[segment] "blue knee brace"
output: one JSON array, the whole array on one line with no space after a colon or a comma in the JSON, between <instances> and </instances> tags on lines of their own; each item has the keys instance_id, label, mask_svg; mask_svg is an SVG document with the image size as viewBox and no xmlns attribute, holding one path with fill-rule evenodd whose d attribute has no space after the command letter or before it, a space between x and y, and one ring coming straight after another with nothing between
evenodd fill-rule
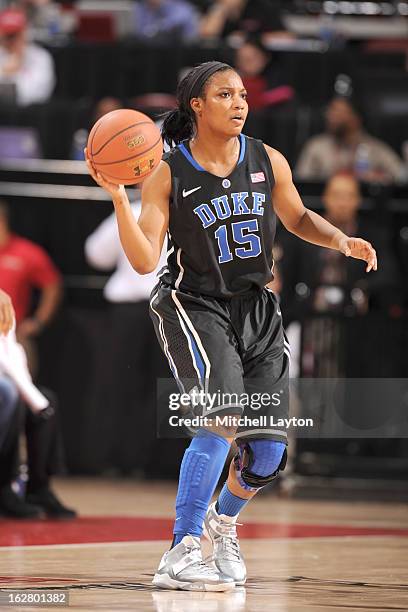
<instances>
[{"instance_id":1,"label":"blue knee brace","mask_svg":"<svg viewBox=\"0 0 408 612\"><path fill-rule=\"evenodd\" d=\"M279 472L285 468L287 455L285 443L269 439L255 439L239 445L239 452L235 458L235 465L238 481L243 488L249 491L256 491L272 481L276 478Z\"/></svg>"},{"instance_id":2,"label":"blue knee brace","mask_svg":"<svg viewBox=\"0 0 408 612\"><path fill-rule=\"evenodd\" d=\"M197 434L185 452L181 466L176 504L176 519L174 529L174 535L189 535L200 536L205 515L210 501L220 476L229 451L230 445L226 439L205 429L199 429Z\"/></svg>"}]
</instances>

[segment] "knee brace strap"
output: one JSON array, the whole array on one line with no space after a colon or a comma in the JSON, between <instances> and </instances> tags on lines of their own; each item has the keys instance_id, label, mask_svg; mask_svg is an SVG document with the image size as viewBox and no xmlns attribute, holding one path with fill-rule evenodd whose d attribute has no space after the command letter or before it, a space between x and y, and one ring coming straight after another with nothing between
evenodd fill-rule
<instances>
[{"instance_id":1,"label":"knee brace strap","mask_svg":"<svg viewBox=\"0 0 408 612\"><path fill-rule=\"evenodd\" d=\"M256 473L253 469L256 465L255 456L256 448L252 448L250 443L239 445L239 452L234 459L235 467L238 481L243 488L250 491L256 491L273 481L277 477L279 472L285 468L287 459L287 455L286 444L283 448L279 463L277 467L272 473L264 475ZM276 445L283 445L283 443L267 440L259 440L255 442L259 442L271 443L275 442ZM265 451L268 450L265 443Z\"/></svg>"}]
</instances>

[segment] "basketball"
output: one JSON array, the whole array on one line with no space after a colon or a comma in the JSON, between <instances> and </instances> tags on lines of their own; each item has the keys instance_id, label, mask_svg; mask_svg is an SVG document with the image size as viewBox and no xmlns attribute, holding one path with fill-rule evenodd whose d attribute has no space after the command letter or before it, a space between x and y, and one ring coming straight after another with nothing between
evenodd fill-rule
<instances>
[{"instance_id":1,"label":"basketball","mask_svg":"<svg viewBox=\"0 0 408 612\"><path fill-rule=\"evenodd\" d=\"M135 110L127 109L119 109L108 113L100 118L95 124L89 134L87 148L90 159L95 169L109 181L118 184L130 185L139 183L149 176L159 163L163 152L163 145L159 128L155 124L148 116Z\"/></svg>"}]
</instances>

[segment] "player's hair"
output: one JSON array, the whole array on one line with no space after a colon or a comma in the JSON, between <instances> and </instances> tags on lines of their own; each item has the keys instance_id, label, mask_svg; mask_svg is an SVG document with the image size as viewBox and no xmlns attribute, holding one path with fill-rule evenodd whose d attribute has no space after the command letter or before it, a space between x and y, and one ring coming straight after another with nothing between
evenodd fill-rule
<instances>
[{"instance_id":1,"label":"player's hair","mask_svg":"<svg viewBox=\"0 0 408 612\"><path fill-rule=\"evenodd\" d=\"M194 134L196 126L196 121L195 114L190 105L191 99L198 97L204 98L205 94L205 90L209 80L214 74L222 71L235 70L230 65L216 61L211 61L200 64L189 71L180 82L177 89L177 98L178 104L177 108L165 114L161 131L163 139L172 147L173 143L178 144L184 140L192 138Z\"/></svg>"}]
</instances>

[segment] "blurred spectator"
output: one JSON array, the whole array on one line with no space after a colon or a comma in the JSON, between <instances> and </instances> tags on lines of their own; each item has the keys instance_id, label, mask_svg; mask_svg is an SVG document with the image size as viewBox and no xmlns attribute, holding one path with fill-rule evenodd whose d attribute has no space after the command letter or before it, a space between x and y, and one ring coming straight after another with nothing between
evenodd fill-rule
<instances>
[{"instance_id":1,"label":"blurred spectator","mask_svg":"<svg viewBox=\"0 0 408 612\"><path fill-rule=\"evenodd\" d=\"M385 182L402 180L404 176L404 167L402 161L398 156L388 145L365 132L362 126L362 120L360 115L349 99L336 96L329 104L326 111L326 128L325 133L312 137L304 146L296 166L295 173L298 179L325 180L336 172L347 171L354 173L361 180L371 182Z\"/></svg>"},{"instance_id":2,"label":"blurred spectator","mask_svg":"<svg viewBox=\"0 0 408 612\"><path fill-rule=\"evenodd\" d=\"M27 360L23 347L16 342L15 334L12 330L7 336L0 336L0 414L4 414L6 402L10 413L7 425L1 422L2 443L0 447L0 513L14 518L38 518L44 514L54 518L74 518L77 513L63 505L52 491L50 483L50 475L61 469L61 448L56 413L56 399L50 391L37 389L33 383L27 365ZM20 492L16 493L15 486L19 480L20 456L20 434L25 425L28 471L28 483L20 482Z\"/></svg>"},{"instance_id":3,"label":"blurred spectator","mask_svg":"<svg viewBox=\"0 0 408 612\"><path fill-rule=\"evenodd\" d=\"M150 294L158 279L156 273L166 264L166 250L165 245L156 271L146 275L139 275L129 263L121 245L115 215L111 214L89 237L85 244L85 251L88 262L97 269L116 269L104 288L104 296L110 304L110 324L107 332L110 338L109 370L110 374L104 398L108 400L104 411L101 407L98 419L98 430L104 446L106 466L112 466L124 474L142 470L147 466L149 458L148 451L152 448L155 437L156 399L156 379L168 377L168 366L158 346L148 312ZM137 219L141 213L140 195L137 189L136 201L132 205L132 211ZM135 430L138 432L138 445L134 443Z\"/></svg>"},{"instance_id":4,"label":"blurred spectator","mask_svg":"<svg viewBox=\"0 0 408 612\"><path fill-rule=\"evenodd\" d=\"M174 42L176 36L178 41L187 42L198 38L199 14L195 7L185 0L138 0L135 4L135 33L137 37L147 39L158 39L162 41L168 40Z\"/></svg>"},{"instance_id":5,"label":"blurred spectator","mask_svg":"<svg viewBox=\"0 0 408 612\"><path fill-rule=\"evenodd\" d=\"M51 0L19 0L17 4L25 13L30 24L31 25L43 27L48 23L50 17L55 11L59 12L59 4Z\"/></svg>"},{"instance_id":6,"label":"blurred spectator","mask_svg":"<svg viewBox=\"0 0 408 612\"><path fill-rule=\"evenodd\" d=\"M233 33L253 34L256 33L268 33L268 38L293 38L292 34L286 31L280 16L280 6L270 0L215 0L202 19L200 27L201 36L205 38L225 37Z\"/></svg>"},{"instance_id":7,"label":"blurred spectator","mask_svg":"<svg viewBox=\"0 0 408 612\"><path fill-rule=\"evenodd\" d=\"M358 183L354 176L343 173L335 175L328 181L322 197L326 218L337 227L350 236L357 235L369 240L377 250L379 264L377 273L366 274L364 262L345 257L337 251L321 248L297 239L286 231L281 231L278 241L283 252L279 263L280 273L283 285L281 294L282 310L286 325L295 320L299 320L309 312L322 313L365 314L369 308L385 308L393 298L392 291L398 282L398 267L390 245L391 241L386 226L372 222L358 214L361 203L361 195Z\"/></svg>"},{"instance_id":8,"label":"blurred spectator","mask_svg":"<svg viewBox=\"0 0 408 612\"><path fill-rule=\"evenodd\" d=\"M72 159L83 161L84 159L84 148L86 147L89 133L94 123L107 113L117 110L123 107L122 103L118 98L107 96L98 101L92 113L90 124L86 128L82 127L74 132L71 153Z\"/></svg>"},{"instance_id":9,"label":"blurred spectator","mask_svg":"<svg viewBox=\"0 0 408 612\"><path fill-rule=\"evenodd\" d=\"M5 376L0 376L0 454L5 439L8 433L11 422L17 409L18 393L14 384Z\"/></svg>"},{"instance_id":10,"label":"blurred spectator","mask_svg":"<svg viewBox=\"0 0 408 612\"><path fill-rule=\"evenodd\" d=\"M235 60L235 65L242 79L248 94L248 103L251 110L259 110L268 107L282 104L291 100L294 98L294 92L292 88L286 84L277 62L274 61L273 54L264 47L261 41L257 38L251 37L237 49Z\"/></svg>"},{"instance_id":11,"label":"blurred spectator","mask_svg":"<svg viewBox=\"0 0 408 612\"><path fill-rule=\"evenodd\" d=\"M10 296L7 293L0 289L0 334L7 334L11 330L15 323L15 315L14 310Z\"/></svg>"},{"instance_id":12,"label":"blurred spectator","mask_svg":"<svg viewBox=\"0 0 408 612\"><path fill-rule=\"evenodd\" d=\"M56 312L61 299L61 279L57 270L46 252L38 245L13 233L9 224L9 207L4 201L0 201L0 285L9 295L14 306L16 318L17 334L24 347L30 351L30 368L32 368L33 347L29 340L38 335L51 320ZM30 313L32 294L34 288L39 289L40 293L38 304L33 314Z\"/></svg>"},{"instance_id":13,"label":"blurred spectator","mask_svg":"<svg viewBox=\"0 0 408 612\"><path fill-rule=\"evenodd\" d=\"M13 384L7 377L1 376L0 379L0 451L8 431L10 423L17 406L18 394ZM0 289L0 335L8 334L15 323L15 316L14 311L10 297L6 293Z\"/></svg>"},{"instance_id":14,"label":"blurred spectator","mask_svg":"<svg viewBox=\"0 0 408 612\"><path fill-rule=\"evenodd\" d=\"M50 97L55 85L55 76L53 59L50 53L45 49L27 41L27 22L24 12L18 9L8 9L0 12L0 84L15 88L15 99L18 106L26 106L32 104L46 102Z\"/></svg>"}]
</instances>

